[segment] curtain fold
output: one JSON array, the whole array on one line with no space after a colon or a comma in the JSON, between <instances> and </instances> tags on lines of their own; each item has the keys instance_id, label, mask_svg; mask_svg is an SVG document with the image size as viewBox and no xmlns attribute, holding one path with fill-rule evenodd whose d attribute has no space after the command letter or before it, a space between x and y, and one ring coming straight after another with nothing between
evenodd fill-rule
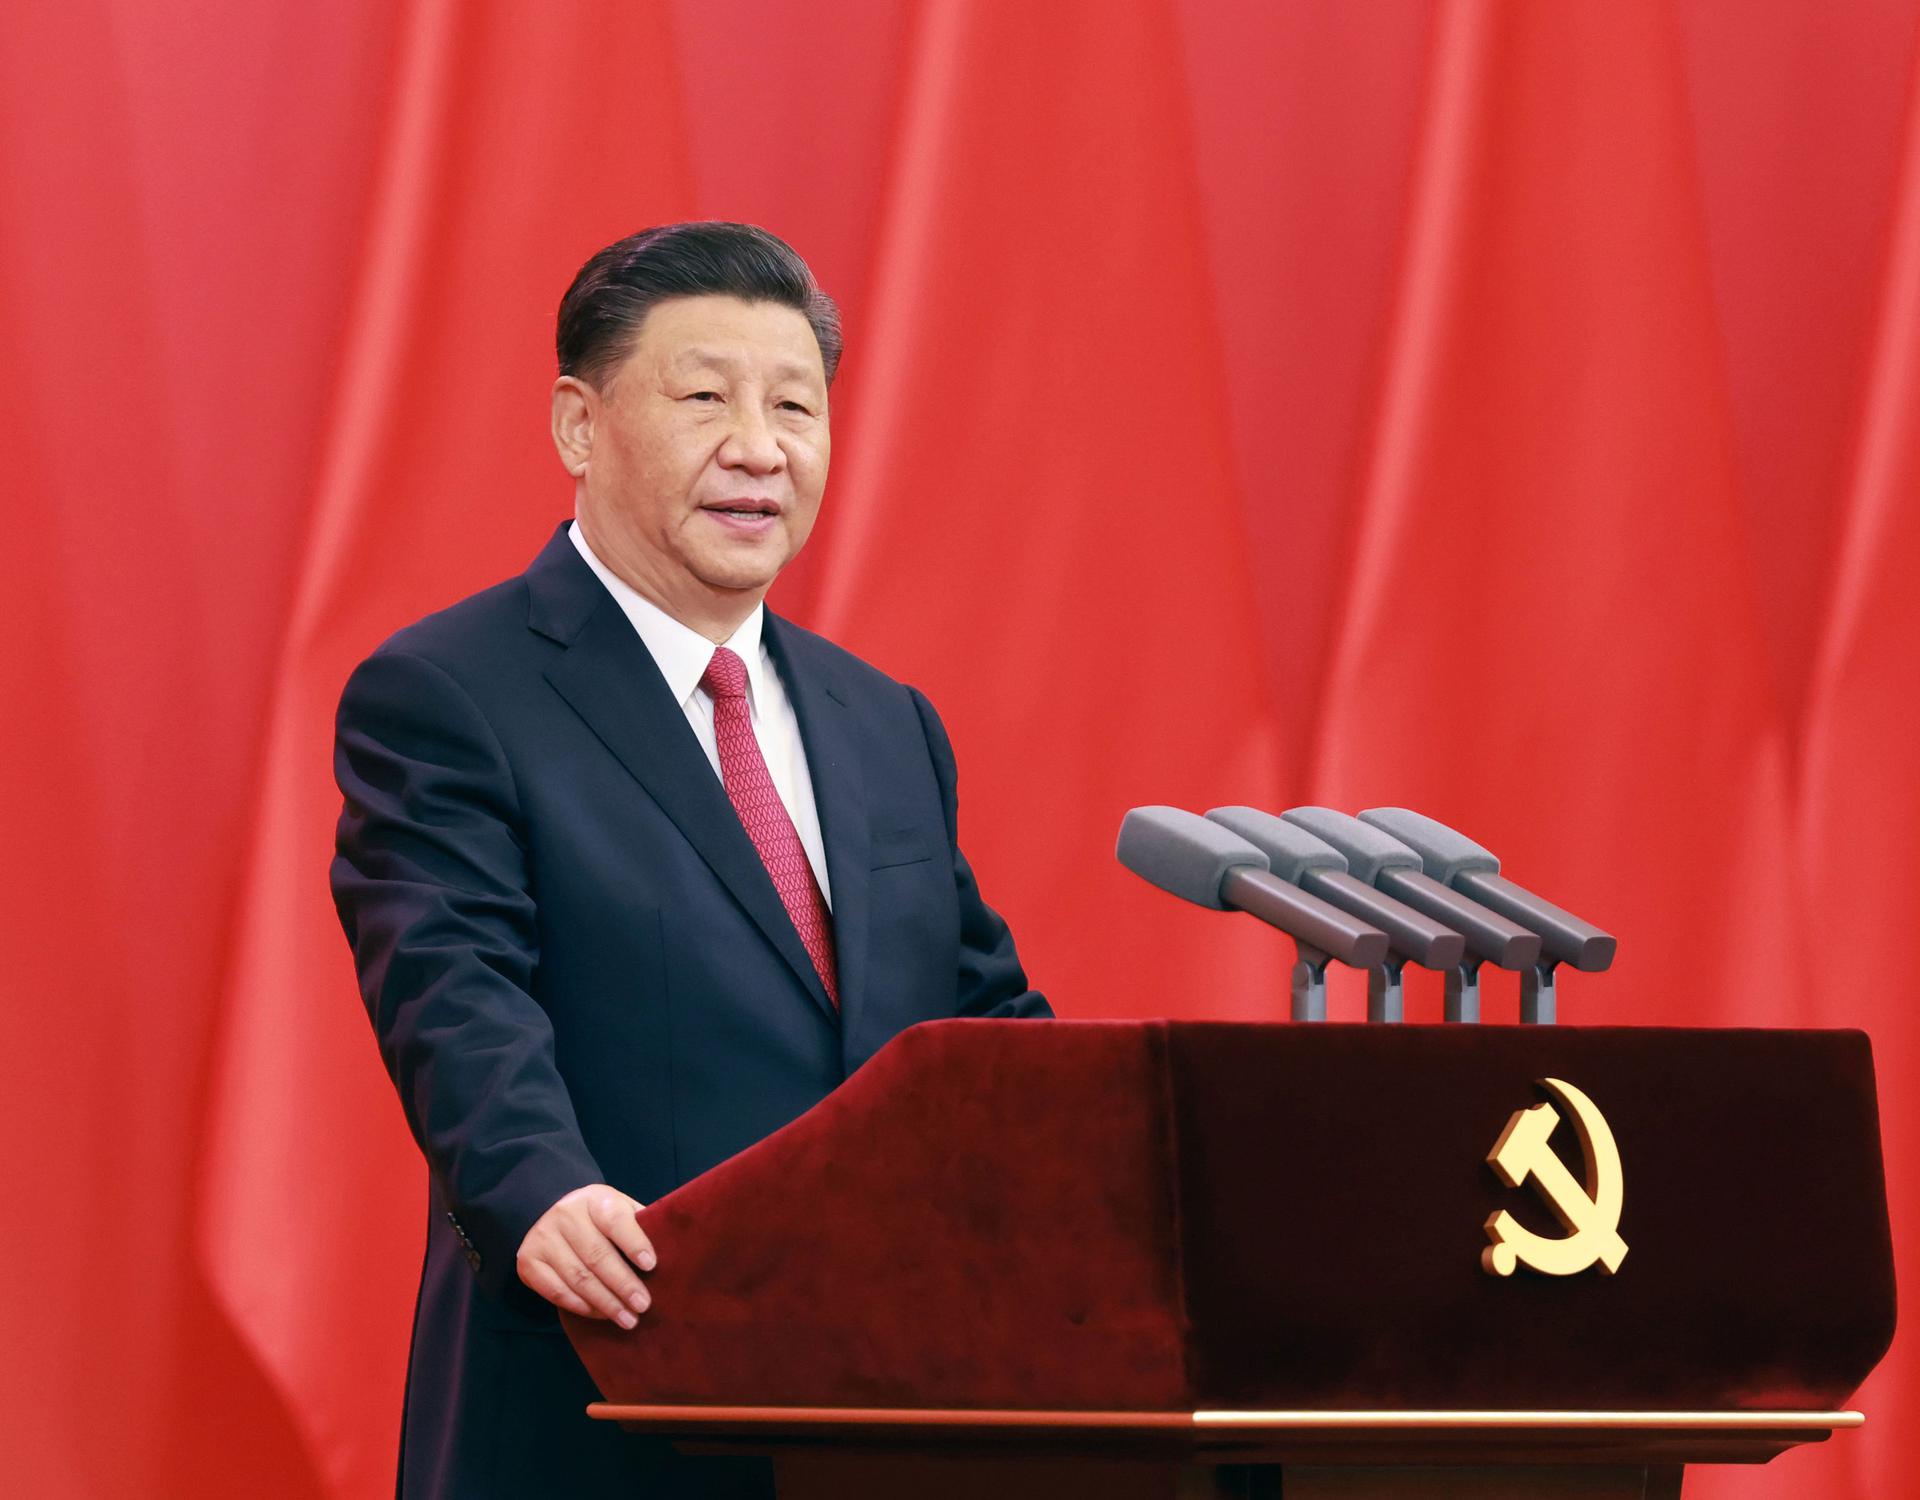
<instances>
[{"instance_id":1,"label":"curtain fold","mask_svg":"<svg viewBox=\"0 0 1920 1500\"><path fill-rule=\"evenodd\" d=\"M1720 358L1671 28L1651 7L1511 7L1464 0L1441 7L1414 199L1366 476L1354 515L1349 572L1318 719L1315 797L1339 806L1413 805L1471 832L1571 907L1626 935L1614 973L1564 987L1569 1021L1654 1020L1732 1015L1788 963L1786 908L1773 876L1785 868L1784 759L1730 466ZM1512 1017L1511 982L1493 1014Z\"/></svg>"},{"instance_id":2,"label":"curtain fold","mask_svg":"<svg viewBox=\"0 0 1920 1500\"><path fill-rule=\"evenodd\" d=\"M229 973L202 1172L201 1251L215 1294L281 1393L329 1489L340 1495L374 1494L392 1482L407 1328L421 1248L425 1178L352 992L352 970L323 882L339 800L330 775L332 709L350 667L408 619L523 567L571 505L553 476L544 398L552 377L551 298L522 295L522 287L565 288L582 244L597 245L644 224L686 216L689 194L684 154L664 148L606 164L597 194L572 193L582 143L622 129L665 143L685 137L664 9L606 4L577 27L551 27L534 4L481 8L424 0L411 10L394 77L367 241L277 672ZM343 1346L342 1330L390 1330L375 1354Z\"/></svg>"},{"instance_id":3,"label":"curtain fold","mask_svg":"<svg viewBox=\"0 0 1920 1500\"><path fill-rule=\"evenodd\" d=\"M1920 1283L1920 1115L1903 1096L1907 1080L1920 1076L1920 1029L1904 996L1913 929L1920 906L1920 628L1920 252L1920 86L1911 95L1904 154L1878 300L1876 338L1854 450L1840 548L1805 721L1797 853L1804 864L1806 901L1798 924L1819 982L1808 987L1795 1010L1801 1024L1864 1025L1874 1037L1897 1278L1909 1290ZM1920 1412L1920 1379L1909 1335L1875 1374L1859 1398L1868 1409L1893 1415ZM1858 1494L1892 1494L1910 1481L1911 1455L1897 1441L1883 1440L1848 1455Z\"/></svg>"},{"instance_id":4,"label":"curtain fold","mask_svg":"<svg viewBox=\"0 0 1920 1500\"><path fill-rule=\"evenodd\" d=\"M1119 820L1133 803L1271 803L1278 789L1275 721L1257 655L1257 628L1229 459L1226 387L1198 218L1185 91L1167 61L1179 44L1169 9L1153 3L1104 12L941 3L923 13L911 57L854 405L860 445L841 455L816 617L825 632L928 691L960 749L963 844L982 868L983 890L1013 923L1029 971L1066 1014L1162 1014L1198 1002L1223 1015L1283 1014L1287 953L1273 934L1171 903L1113 863ZM1059 58L1077 58L1071 88L1062 87Z\"/></svg>"}]
</instances>

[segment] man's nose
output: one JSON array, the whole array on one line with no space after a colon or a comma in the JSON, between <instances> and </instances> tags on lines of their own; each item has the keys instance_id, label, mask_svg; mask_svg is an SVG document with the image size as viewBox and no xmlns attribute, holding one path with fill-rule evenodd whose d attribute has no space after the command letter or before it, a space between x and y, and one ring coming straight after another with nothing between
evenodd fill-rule
<instances>
[{"instance_id":1,"label":"man's nose","mask_svg":"<svg viewBox=\"0 0 1920 1500\"><path fill-rule=\"evenodd\" d=\"M741 469L757 474L777 472L785 467L785 456L765 413L750 404L735 407L735 420L718 456L722 466Z\"/></svg>"}]
</instances>

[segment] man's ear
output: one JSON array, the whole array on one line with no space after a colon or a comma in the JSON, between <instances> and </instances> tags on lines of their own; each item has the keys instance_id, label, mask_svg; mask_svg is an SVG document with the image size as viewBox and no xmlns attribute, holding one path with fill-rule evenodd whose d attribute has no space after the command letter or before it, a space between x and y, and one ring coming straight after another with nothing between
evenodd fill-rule
<instances>
[{"instance_id":1,"label":"man's ear","mask_svg":"<svg viewBox=\"0 0 1920 1500\"><path fill-rule=\"evenodd\" d=\"M590 457L599 402L598 392L574 376L561 376L553 384L551 400L551 429L554 442L564 467L576 480L584 474Z\"/></svg>"}]
</instances>

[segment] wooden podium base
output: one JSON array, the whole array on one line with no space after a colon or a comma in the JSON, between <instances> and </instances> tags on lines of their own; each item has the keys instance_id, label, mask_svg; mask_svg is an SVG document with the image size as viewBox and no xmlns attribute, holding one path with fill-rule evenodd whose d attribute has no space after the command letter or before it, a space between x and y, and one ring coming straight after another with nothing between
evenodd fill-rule
<instances>
[{"instance_id":1,"label":"wooden podium base","mask_svg":"<svg viewBox=\"0 0 1920 1500\"><path fill-rule=\"evenodd\" d=\"M778 1500L878 1500L882 1496L905 1500L1542 1500L1676 1500L1680 1493L1682 1466L1506 1467L1334 1467L1136 1462L1094 1456L1010 1459L981 1456L817 1454L788 1452L774 1456Z\"/></svg>"},{"instance_id":2,"label":"wooden podium base","mask_svg":"<svg viewBox=\"0 0 1920 1500\"><path fill-rule=\"evenodd\" d=\"M1856 1412L1203 1411L1199 1412L1072 1412L595 1405L591 1416L670 1438L686 1452L756 1453L773 1459L780 1500L1228 1500L1677 1500L1686 1463L1763 1463L1786 1449L1862 1423Z\"/></svg>"}]
</instances>

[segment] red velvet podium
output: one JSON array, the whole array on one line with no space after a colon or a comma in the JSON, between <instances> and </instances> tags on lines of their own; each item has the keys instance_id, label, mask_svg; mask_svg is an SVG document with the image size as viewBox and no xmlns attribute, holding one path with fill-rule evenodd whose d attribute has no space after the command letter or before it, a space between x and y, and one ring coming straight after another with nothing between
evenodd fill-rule
<instances>
[{"instance_id":1,"label":"red velvet podium","mask_svg":"<svg viewBox=\"0 0 1920 1500\"><path fill-rule=\"evenodd\" d=\"M1870 1049L1859 1032L951 1021L915 1027L802 1120L647 1208L643 1221L660 1254L652 1308L635 1331L569 1318L568 1332L605 1398L592 1413L697 1448L772 1454L783 1500L815 1495L1266 1495L1675 1495L1686 1462L1758 1462L1862 1420L1841 1408L1892 1338L1894 1293ZM1555 1274L1482 1265L1500 1211L1524 1232L1564 1239L1580 1225L1554 1207L1583 1175L1591 1210L1594 1169L1570 1119L1553 1131L1563 1196L1505 1183L1488 1160L1515 1112L1555 1101L1540 1079L1571 1082L1605 1118L1619 1161L1618 1268Z\"/></svg>"}]
</instances>

